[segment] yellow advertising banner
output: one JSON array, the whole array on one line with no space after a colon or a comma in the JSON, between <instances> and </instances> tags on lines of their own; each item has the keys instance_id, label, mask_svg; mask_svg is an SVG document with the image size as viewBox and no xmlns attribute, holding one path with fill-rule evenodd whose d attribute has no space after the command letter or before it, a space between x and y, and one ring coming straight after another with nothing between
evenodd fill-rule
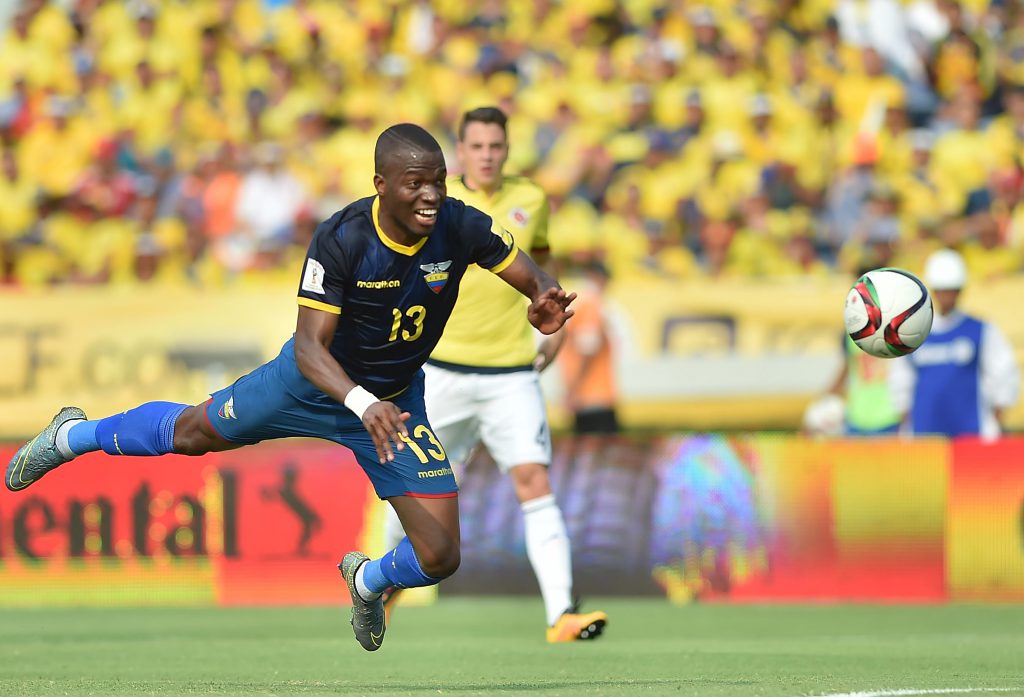
<instances>
[{"instance_id":1,"label":"yellow advertising banner","mask_svg":"<svg viewBox=\"0 0 1024 697\"><path fill-rule=\"evenodd\" d=\"M621 283L610 286L608 296L611 305L627 320L636 351L642 355L671 354L677 356L711 355L732 353L749 356L769 354L812 354L837 352L843 327L842 312L849 286L843 279L797 279L776 281L724 280L678 283L651 281ZM1019 307L1024 295L1024 276L966 288L961 302L964 310L998 324L1024 359L1024 317Z\"/></svg>"},{"instance_id":2,"label":"yellow advertising banner","mask_svg":"<svg viewBox=\"0 0 1024 697\"><path fill-rule=\"evenodd\" d=\"M97 418L120 412L145 401L160 400L200 403L211 393L274 356L293 331L297 308L293 289L281 288L205 293L189 289L116 291L88 288L60 288L46 293L0 293L0 407L0 438L24 438L38 431L62 405L78 405Z\"/></svg>"},{"instance_id":3,"label":"yellow advertising banner","mask_svg":"<svg viewBox=\"0 0 1024 697\"><path fill-rule=\"evenodd\" d=\"M735 354L750 356L769 354L833 354L838 352L843 325L842 312L848 287L841 282L808 280L782 282L716 281L677 283L661 281L632 282L615 285L609 295L611 304L627 317L636 351L642 355L709 356Z\"/></svg>"}]
</instances>

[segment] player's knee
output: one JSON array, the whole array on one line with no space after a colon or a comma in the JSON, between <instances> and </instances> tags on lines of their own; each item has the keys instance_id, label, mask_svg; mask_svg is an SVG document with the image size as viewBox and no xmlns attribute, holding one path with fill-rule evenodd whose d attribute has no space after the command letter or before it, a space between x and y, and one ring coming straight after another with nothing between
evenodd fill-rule
<instances>
[{"instance_id":1,"label":"player's knee","mask_svg":"<svg viewBox=\"0 0 1024 697\"><path fill-rule=\"evenodd\" d=\"M434 578L442 579L454 575L461 562L461 555L459 545L453 540L449 540L442 544L432 546L422 554L418 554L421 567L424 573Z\"/></svg>"},{"instance_id":2,"label":"player's knee","mask_svg":"<svg viewBox=\"0 0 1024 697\"><path fill-rule=\"evenodd\" d=\"M517 496L520 502L525 502L551 493L550 481L547 466L535 463L514 466L510 472L513 480Z\"/></svg>"},{"instance_id":3,"label":"player's knee","mask_svg":"<svg viewBox=\"0 0 1024 697\"><path fill-rule=\"evenodd\" d=\"M191 456L199 456L208 453L211 449L209 443L202 434L190 433L183 433L180 437L176 432L174 440L174 453Z\"/></svg>"},{"instance_id":4,"label":"player's knee","mask_svg":"<svg viewBox=\"0 0 1024 697\"><path fill-rule=\"evenodd\" d=\"M190 407L181 413L176 422L173 441L174 453L179 454L193 456L203 455L211 451L211 439L201 430L202 411L205 407L201 405Z\"/></svg>"}]
</instances>

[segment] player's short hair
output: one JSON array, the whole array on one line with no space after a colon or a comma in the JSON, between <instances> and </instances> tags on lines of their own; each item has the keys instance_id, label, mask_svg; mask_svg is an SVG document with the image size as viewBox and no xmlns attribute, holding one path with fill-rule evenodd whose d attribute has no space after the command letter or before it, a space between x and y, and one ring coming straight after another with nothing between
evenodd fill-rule
<instances>
[{"instance_id":1,"label":"player's short hair","mask_svg":"<svg viewBox=\"0 0 1024 697\"><path fill-rule=\"evenodd\" d=\"M466 129L470 123L477 122L475 123L494 124L499 125L507 138L507 116L500 108L491 106L485 106L476 108L468 111L463 114L458 131L458 137L459 141L464 140Z\"/></svg>"},{"instance_id":2,"label":"player's short hair","mask_svg":"<svg viewBox=\"0 0 1024 697\"><path fill-rule=\"evenodd\" d=\"M420 126L409 123L401 123L389 127L381 133L376 142L374 154L374 165L376 173L382 173L387 166L389 161L398 151L415 152L430 154L443 154L441 147L435 138L428 132Z\"/></svg>"}]
</instances>

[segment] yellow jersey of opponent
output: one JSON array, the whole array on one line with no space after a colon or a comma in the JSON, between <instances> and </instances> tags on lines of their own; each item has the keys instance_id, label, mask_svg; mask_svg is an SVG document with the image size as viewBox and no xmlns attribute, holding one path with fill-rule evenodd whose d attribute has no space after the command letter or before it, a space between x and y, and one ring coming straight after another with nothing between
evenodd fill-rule
<instances>
[{"instance_id":1,"label":"yellow jersey of opponent","mask_svg":"<svg viewBox=\"0 0 1024 697\"><path fill-rule=\"evenodd\" d=\"M536 354L535 333L526 316L528 301L523 295L487 270L472 265L467 270L460 286L458 299L440 340L430 358L442 363L473 368L519 368L531 366ZM532 252L547 251L549 210L546 195L540 187L524 177L506 176L500 189L490 196L483 192L469 189L460 176L448 178L447 194L490 215L495 223L511 233L520 249Z\"/></svg>"}]
</instances>

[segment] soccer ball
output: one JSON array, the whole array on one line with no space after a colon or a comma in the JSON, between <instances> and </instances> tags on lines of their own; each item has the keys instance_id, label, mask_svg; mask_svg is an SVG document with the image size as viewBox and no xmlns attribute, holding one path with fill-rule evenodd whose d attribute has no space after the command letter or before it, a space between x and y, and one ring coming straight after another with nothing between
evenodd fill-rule
<instances>
[{"instance_id":1,"label":"soccer ball","mask_svg":"<svg viewBox=\"0 0 1024 697\"><path fill-rule=\"evenodd\" d=\"M846 330L857 346L872 356L890 358L907 355L922 345L928 336L932 325L933 311L931 298L923 283L911 273L897 268L880 268L866 273L857 280L847 296L844 312Z\"/></svg>"}]
</instances>

